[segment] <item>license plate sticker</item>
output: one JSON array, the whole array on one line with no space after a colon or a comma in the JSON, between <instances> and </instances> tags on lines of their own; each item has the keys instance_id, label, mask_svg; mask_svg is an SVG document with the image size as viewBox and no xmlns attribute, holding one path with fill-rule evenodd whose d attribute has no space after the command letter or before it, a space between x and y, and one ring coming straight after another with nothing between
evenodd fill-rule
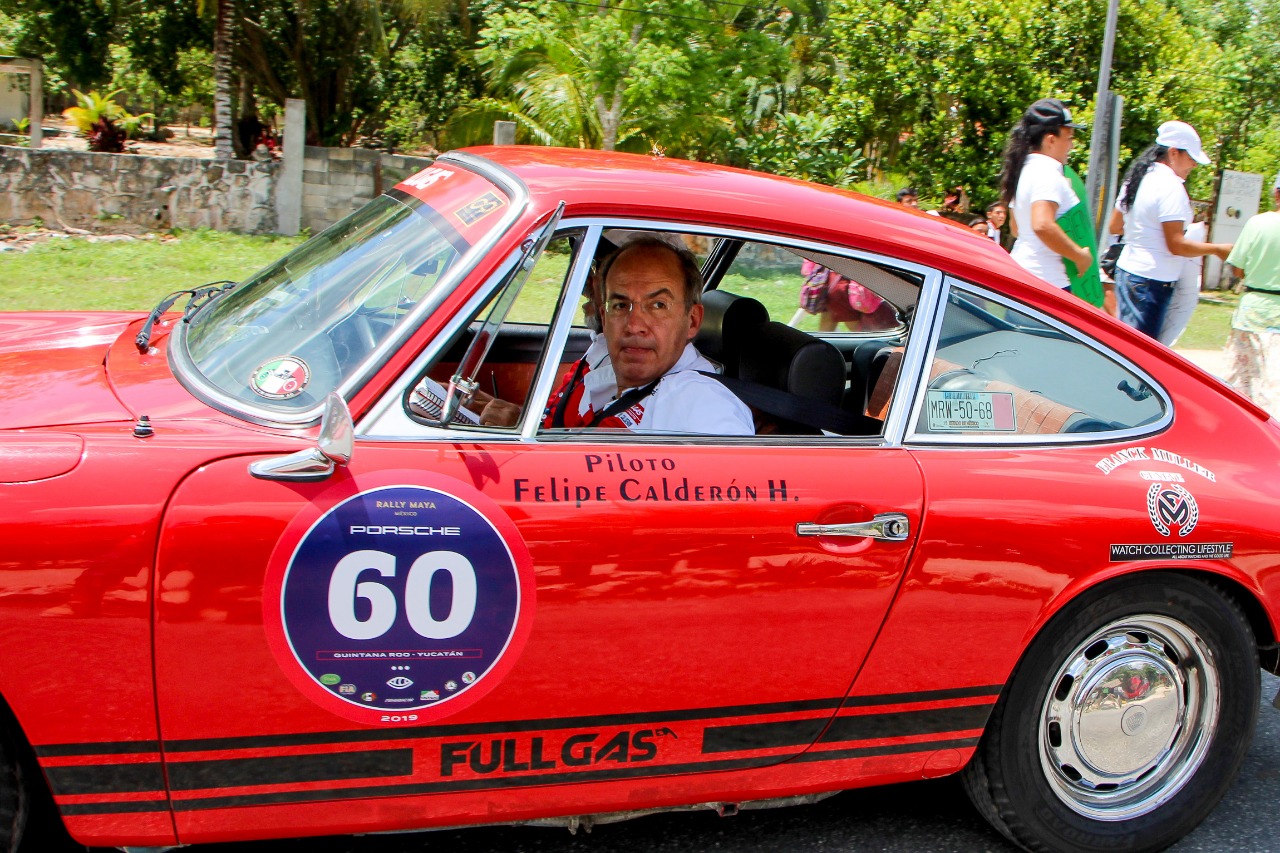
<instances>
[{"instance_id":1,"label":"license plate sticker","mask_svg":"<svg viewBox=\"0 0 1280 853\"><path fill-rule=\"evenodd\" d=\"M1009 392L965 391L949 391L929 390L926 396L926 416L929 432L1016 431L1016 417L1013 394Z\"/></svg>"}]
</instances>

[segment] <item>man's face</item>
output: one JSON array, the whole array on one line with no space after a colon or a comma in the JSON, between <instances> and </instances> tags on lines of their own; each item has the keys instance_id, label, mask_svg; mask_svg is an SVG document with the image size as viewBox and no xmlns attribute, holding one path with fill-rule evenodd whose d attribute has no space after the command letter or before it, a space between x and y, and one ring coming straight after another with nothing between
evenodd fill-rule
<instances>
[{"instance_id":1,"label":"man's face","mask_svg":"<svg viewBox=\"0 0 1280 853\"><path fill-rule=\"evenodd\" d=\"M610 268L605 286L604 334L620 391L647 385L665 374L678 360L686 344L694 338L701 324L703 309L700 304L687 308L685 303L684 280L679 262L673 253L659 248L642 247L624 252Z\"/></svg>"},{"instance_id":2,"label":"man's face","mask_svg":"<svg viewBox=\"0 0 1280 853\"><path fill-rule=\"evenodd\" d=\"M1002 228L1007 220L1007 210L1002 206L994 206L988 212L988 219L995 228Z\"/></svg>"},{"instance_id":3,"label":"man's face","mask_svg":"<svg viewBox=\"0 0 1280 853\"><path fill-rule=\"evenodd\" d=\"M903 205L908 207L918 209L919 206L918 201L918 197L914 195L905 195L900 200Z\"/></svg>"}]
</instances>

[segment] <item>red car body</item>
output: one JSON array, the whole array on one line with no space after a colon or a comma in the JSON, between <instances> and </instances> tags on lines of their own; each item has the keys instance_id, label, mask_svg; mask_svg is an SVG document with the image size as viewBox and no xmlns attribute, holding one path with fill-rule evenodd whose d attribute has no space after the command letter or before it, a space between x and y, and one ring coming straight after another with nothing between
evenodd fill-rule
<instances>
[{"instance_id":1,"label":"red car body","mask_svg":"<svg viewBox=\"0 0 1280 853\"><path fill-rule=\"evenodd\" d=\"M800 182L668 159L511 147L442 159L435 169L501 172L528 195L503 197L508 223L435 304L340 389L356 426L352 458L325 477L294 481L253 477L247 467L315 446L318 409L279 419L245 414L186 375L175 352L183 320L167 313L140 352L135 340L146 317L128 313L0 315L0 633L0 689L9 712L10 762L29 746L68 831L84 844L155 846L256 838L419 829L641 811L699 803L742 804L957 773L970 764L1045 626L1114 598L1135 582L1192 581L1214 592L1251 632L1243 670L1274 664L1280 616L1280 542L1276 522L1280 431L1259 408L1166 349L1022 271L990 240L890 204ZM651 223L879 259L890 258L925 282L897 340L903 383L940 361L929 336L955 306L931 295L949 281L970 283L1037 318L1050 318L1137 372L1165 402L1161 417L1145 426L1005 442L905 408L926 384L901 385L882 436L842 441L827 436L739 441L576 435L540 441L536 427L494 437L429 429L409 441L382 428L387 405L456 318L471 312L521 244L563 202L559 228ZM452 528L402 512L406 494L484 527L506 547L508 625L490 666L438 705L361 706L310 671L300 638L310 598L286 602L305 542L342 507L365 500L368 527L435 548ZM1199 716L1172 674L1170 693L1152 708L1182 715L1163 732L1176 745L1195 724L1227 733L1228 680L1212 685L1214 719ZM388 575L356 574L355 632L395 605L406 560L388 555ZM854 524L899 513L910 531L902 540L797 534L797 526ZM517 385L560 368L492 361L493 377ZM1007 393L986 385L976 399L1023 406L1029 387ZM1101 689L1075 713L1084 728L1105 718ZM444 608L423 604L417 618L446 634ZM431 203L440 197L408 181L400 197ZM469 576L443 569L449 573L455 611ZM1087 814L1085 796L1063 801Z\"/></svg>"}]
</instances>

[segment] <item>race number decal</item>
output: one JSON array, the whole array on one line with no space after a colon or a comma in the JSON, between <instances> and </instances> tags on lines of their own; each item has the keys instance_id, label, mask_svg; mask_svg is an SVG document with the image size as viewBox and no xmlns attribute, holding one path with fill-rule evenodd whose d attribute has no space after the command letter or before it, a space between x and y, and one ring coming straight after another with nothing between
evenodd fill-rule
<instances>
[{"instance_id":1,"label":"race number decal","mask_svg":"<svg viewBox=\"0 0 1280 853\"><path fill-rule=\"evenodd\" d=\"M453 714L493 688L513 662L531 623L533 602L530 559L512 523L485 497L459 481L450 481L443 487L397 484L363 489L321 511L284 555L285 538L273 559L264 608L276 655L297 686L321 705L357 722L415 724Z\"/></svg>"}]
</instances>

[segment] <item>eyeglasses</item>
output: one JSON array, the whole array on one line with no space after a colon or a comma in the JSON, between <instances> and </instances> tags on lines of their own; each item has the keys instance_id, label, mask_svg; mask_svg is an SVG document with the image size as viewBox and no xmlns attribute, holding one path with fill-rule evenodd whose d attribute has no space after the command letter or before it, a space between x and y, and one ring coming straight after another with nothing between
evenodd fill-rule
<instances>
[{"instance_id":1,"label":"eyeglasses","mask_svg":"<svg viewBox=\"0 0 1280 853\"><path fill-rule=\"evenodd\" d=\"M656 321L661 321L676 315L677 303L670 299L664 298L653 298L639 303L623 298L612 298L605 301L604 308L607 318L619 321L639 309L639 313Z\"/></svg>"}]
</instances>

